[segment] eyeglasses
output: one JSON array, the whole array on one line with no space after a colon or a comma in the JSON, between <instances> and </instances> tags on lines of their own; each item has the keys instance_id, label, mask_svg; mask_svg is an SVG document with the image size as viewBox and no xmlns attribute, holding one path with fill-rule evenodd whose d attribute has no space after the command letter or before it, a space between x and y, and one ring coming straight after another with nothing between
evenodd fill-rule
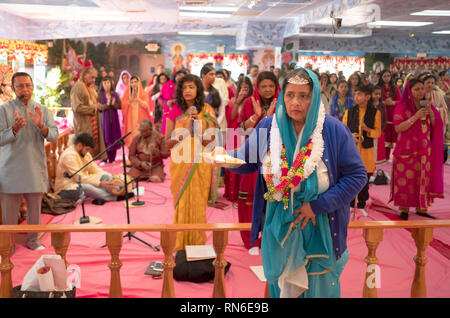
<instances>
[{"instance_id":1,"label":"eyeglasses","mask_svg":"<svg viewBox=\"0 0 450 318\"><path fill-rule=\"evenodd\" d=\"M13 86L17 89L32 88L33 88L33 84L27 83L29 84L23 84L15 85Z\"/></svg>"}]
</instances>

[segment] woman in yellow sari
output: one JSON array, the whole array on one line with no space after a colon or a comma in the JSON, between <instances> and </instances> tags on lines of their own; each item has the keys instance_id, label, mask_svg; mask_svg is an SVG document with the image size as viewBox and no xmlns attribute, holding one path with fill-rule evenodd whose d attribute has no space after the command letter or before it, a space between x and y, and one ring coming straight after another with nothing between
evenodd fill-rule
<instances>
[{"instance_id":1,"label":"woman in yellow sari","mask_svg":"<svg viewBox=\"0 0 450 318\"><path fill-rule=\"evenodd\" d=\"M189 74L179 81L176 88L176 100L183 113L176 118L174 135L178 142L172 149L170 166L171 182L170 188L173 196L175 209L174 224L183 224L206 223L206 210L211 180L212 164L205 162L202 158L203 149L214 139L206 140L202 137L205 131L210 128L217 128L218 125L213 108L205 102L203 86L199 77ZM206 232L177 232L176 251L185 249L185 245L204 245L206 241ZM195 120L195 130L191 127Z\"/></svg>"},{"instance_id":2,"label":"woman in yellow sari","mask_svg":"<svg viewBox=\"0 0 450 318\"><path fill-rule=\"evenodd\" d=\"M149 100L148 96L143 88L142 84L139 78L135 76L131 76L130 84L123 97L122 102L122 109L124 125L123 128L123 135L124 135L131 131L131 135L125 139L125 145L129 147L134 136L139 135L138 127L140 122L144 119L148 119L152 120L149 113Z\"/></svg>"}]
</instances>

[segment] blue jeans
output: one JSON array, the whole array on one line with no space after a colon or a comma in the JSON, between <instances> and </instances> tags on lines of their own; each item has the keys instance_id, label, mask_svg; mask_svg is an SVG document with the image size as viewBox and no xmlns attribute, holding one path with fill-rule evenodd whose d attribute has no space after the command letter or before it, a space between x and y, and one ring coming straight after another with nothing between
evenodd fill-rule
<instances>
[{"instance_id":1,"label":"blue jeans","mask_svg":"<svg viewBox=\"0 0 450 318\"><path fill-rule=\"evenodd\" d=\"M101 199L107 201L116 201L117 197L113 195L108 191L106 189L89 184L81 184L81 189L85 197L89 197L95 199ZM79 189L75 190L63 190L58 194L63 198L70 199L77 202L80 198L81 194Z\"/></svg>"}]
</instances>

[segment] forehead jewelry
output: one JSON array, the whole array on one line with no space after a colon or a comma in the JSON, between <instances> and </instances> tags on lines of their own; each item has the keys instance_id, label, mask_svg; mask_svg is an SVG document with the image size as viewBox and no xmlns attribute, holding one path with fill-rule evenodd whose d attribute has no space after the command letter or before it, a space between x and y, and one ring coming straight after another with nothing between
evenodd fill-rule
<instances>
[{"instance_id":1,"label":"forehead jewelry","mask_svg":"<svg viewBox=\"0 0 450 318\"><path fill-rule=\"evenodd\" d=\"M292 77L288 80L288 83L300 85L308 85L309 83L309 81L307 79L303 78L298 75L296 75Z\"/></svg>"}]
</instances>

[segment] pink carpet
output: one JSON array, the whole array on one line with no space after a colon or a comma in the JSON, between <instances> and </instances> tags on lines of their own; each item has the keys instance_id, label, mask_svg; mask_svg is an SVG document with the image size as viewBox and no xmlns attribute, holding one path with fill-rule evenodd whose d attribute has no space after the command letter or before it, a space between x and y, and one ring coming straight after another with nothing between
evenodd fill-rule
<instances>
[{"instance_id":1,"label":"pink carpet","mask_svg":"<svg viewBox=\"0 0 450 318\"><path fill-rule=\"evenodd\" d=\"M409 231L405 229L384 230L384 238L377 251L381 273L381 287L378 291L378 297L410 297L410 289L414 275L416 247ZM77 290L77 297L108 297L110 278L110 271L108 267L110 256L108 249L100 247L105 243L105 233L73 233L67 255L68 263L80 265L82 272L81 288ZM120 271L123 295L128 298L161 297L162 281L143 274L150 262L163 260L163 251L157 252L136 240L124 238L120 259L123 265ZM259 281L248 266L261 265L261 256L251 256L243 246L239 232L230 232L225 257L232 265L226 277L226 287L227 297L244 298L259 298L264 296L265 283ZM426 252L429 261L426 267L427 293L429 297L450 297L450 262L449 257L450 229L435 229L434 240ZM166 165L167 178L163 184L139 183L146 188L142 199L147 203L144 208L130 208L130 224L172 223L173 217L172 197L169 190L170 176ZM341 277L342 297L362 298L366 266L364 259L367 255L367 248L362 236L362 230L349 230L348 238L349 260ZM47 248L40 252L31 251L19 243L11 260L14 265L13 274L13 286L19 285L28 270L42 254L54 254L50 241L50 234L45 234L40 240ZM370 192L372 197L368 209L369 215L366 219L358 214L358 219L379 220L399 219L388 203L389 186L379 186L371 185ZM101 206L93 205L89 199L85 205L87 215L101 218L104 224L127 224L127 219L124 202L111 202ZM175 297L189 298L193 296L201 298L212 296L213 284L209 283L198 284L175 281ZM224 222L238 222L237 210L230 205L228 210L220 210L207 207L207 219L209 223ZM437 200L429 212L441 219L450 219L450 190L447 190L446 199ZM81 205L74 212L53 218L53 224L70 224L79 219L82 214ZM160 233L135 233L135 235L153 245L159 245ZM105 165L104 169L113 173L121 173L121 166L117 163ZM446 184L445 189L449 189L450 166L445 166ZM208 244L212 244L212 233L207 233ZM222 198L223 188L219 192L219 201L229 202ZM383 168L390 173L390 167L387 163ZM424 219L412 214L411 219Z\"/></svg>"}]
</instances>

